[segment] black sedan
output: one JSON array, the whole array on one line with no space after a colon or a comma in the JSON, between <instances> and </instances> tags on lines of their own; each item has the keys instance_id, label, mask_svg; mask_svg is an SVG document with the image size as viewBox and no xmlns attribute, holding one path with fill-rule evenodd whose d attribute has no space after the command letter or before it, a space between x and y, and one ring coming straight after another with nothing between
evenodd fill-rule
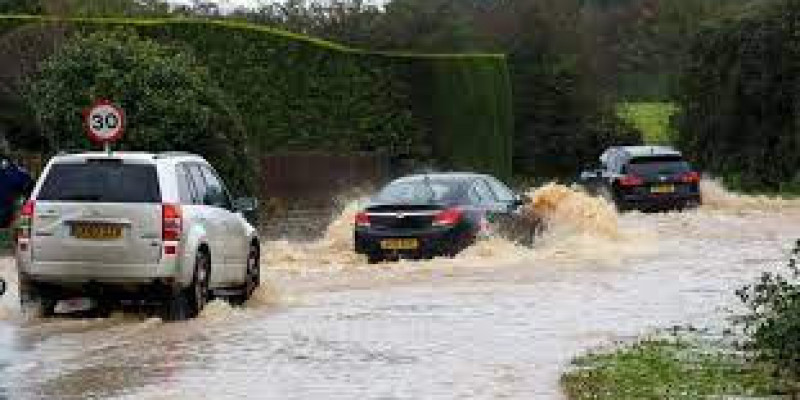
<instances>
[{"instance_id":1,"label":"black sedan","mask_svg":"<svg viewBox=\"0 0 800 400\"><path fill-rule=\"evenodd\" d=\"M408 176L395 180L387 185L375 196L367 207L355 216L355 252L368 256L370 263L402 258L419 259L440 256L453 256L472 244L479 236L497 233L526 244L532 244L538 225L534 218L521 211L526 198L516 194L503 183L491 176L468 173L439 173Z\"/></svg>"}]
</instances>

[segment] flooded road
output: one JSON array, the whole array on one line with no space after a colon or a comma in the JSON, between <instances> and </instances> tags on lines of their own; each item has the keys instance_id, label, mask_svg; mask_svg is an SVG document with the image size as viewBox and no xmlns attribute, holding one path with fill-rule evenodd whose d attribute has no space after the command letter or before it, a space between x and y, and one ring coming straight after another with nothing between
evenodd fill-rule
<instances>
[{"instance_id":1,"label":"flooded road","mask_svg":"<svg viewBox=\"0 0 800 400\"><path fill-rule=\"evenodd\" d=\"M0 301L0 398L19 399L240 399L559 399L558 377L568 361L586 349L678 324L718 326L737 304L733 291L763 271L780 266L790 251L800 225L800 203L732 196L710 182L704 183L708 205L686 213L652 214L631 213L618 217L607 205L556 185L534 192L534 207L548 215L550 230L534 249L523 249L498 239L486 240L456 259L369 266L349 252L349 209L334 223L323 241L307 244L277 242L269 243L263 271L270 281L245 308L234 308L214 301L197 321L168 324L134 315L117 315L107 319L21 320L13 291ZM13 276L11 260L5 259L0 270L7 279Z\"/></svg>"}]
</instances>

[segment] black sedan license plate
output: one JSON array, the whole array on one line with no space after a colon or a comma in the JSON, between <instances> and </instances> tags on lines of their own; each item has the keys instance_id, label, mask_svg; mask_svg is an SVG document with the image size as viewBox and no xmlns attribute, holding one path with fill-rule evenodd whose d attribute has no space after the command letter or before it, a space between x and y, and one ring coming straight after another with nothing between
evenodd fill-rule
<instances>
[{"instance_id":1,"label":"black sedan license plate","mask_svg":"<svg viewBox=\"0 0 800 400\"><path fill-rule=\"evenodd\" d=\"M383 250L416 250L419 246L419 241L415 238L403 238L401 239L387 239L381 240L380 245Z\"/></svg>"},{"instance_id":2,"label":"black sedan license plate","mask_svg":"<svg viewBox=\"0 0 800 400\"><path fill-rule=\"evenodd\" d=\"M658 185L654 185L651 189L651 193L658 194L666 194L673 193L675 190L675 186L671 184L660 184Z\"/></svg>"}]
</instances>

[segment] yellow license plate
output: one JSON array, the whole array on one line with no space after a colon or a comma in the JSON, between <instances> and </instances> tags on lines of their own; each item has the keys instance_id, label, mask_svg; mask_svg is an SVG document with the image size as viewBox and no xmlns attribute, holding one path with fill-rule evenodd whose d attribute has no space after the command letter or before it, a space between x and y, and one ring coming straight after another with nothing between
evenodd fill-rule
<instances>
[{"instance_id":1,"label":"yellow license plate","mask_svg":"<svg viewBox=\"0 0 800 400\"><path fill-rule=\"evenodd\" d=\"M81 239L104 240L110 240L122 238L122 226L110 224L73 224L71 230L72 236Z\"/></svg>"},{"instance_id":2,"label":"yellow license plate","mask_svg":"<svg viewBox=\"0 0 800 400\"><path fill-rule=\"evenodd\" d=\"M656 185L651 188L651 193L660 194L674 193L675 189L674 185L668 184L663 184L661 185Z\"/></svg>"},{"instance_id":3,"label":"yellow license plate","mask_svg":"<svg viewBox=\"0 0 800 400\"><path fill-rule=\"evenodd\" d=\"M415 238L404 238L402 239L385 239L380 242L381 248L384 250L416 250L419 246L418 240Z\"/></svg>"}]
</instances>

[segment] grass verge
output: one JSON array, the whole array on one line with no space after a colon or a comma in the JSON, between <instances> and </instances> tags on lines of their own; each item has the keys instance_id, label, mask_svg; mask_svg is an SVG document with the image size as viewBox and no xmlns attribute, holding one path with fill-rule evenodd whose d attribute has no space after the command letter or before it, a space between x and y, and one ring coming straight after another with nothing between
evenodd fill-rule
<instances>
[{"instance_id":1,"label":"grass verge","mask_svg":"<svg viewBox=\"0 0 800 400\"><path fill-rule=\"evenodd\" d=\"M675 114L678 109L673 103L663 102L633 102L629 103L621 103L617 105L617 113L620 117L633 125L643 133L645 143L650 144L669 144L671 141L669 135L669 128L670 118Z\"/></svg>"},{"instance_id":2,"label":"grass verge","mask_svg":"<svg viewBox=\"0 0 800 400\"><path fill-rule=\"evenodd\" d=\"M619 400L636 399L675 399L766 398L778 393L779 384L771 377L770 370L764 366L748 364L742 355L714 345L681 339L655 339L624 346L607 352L588 354L580 357L573 362L573 368L562 376L561 384L570 400L609 399Z\"/></svg>"}]
</instances>

